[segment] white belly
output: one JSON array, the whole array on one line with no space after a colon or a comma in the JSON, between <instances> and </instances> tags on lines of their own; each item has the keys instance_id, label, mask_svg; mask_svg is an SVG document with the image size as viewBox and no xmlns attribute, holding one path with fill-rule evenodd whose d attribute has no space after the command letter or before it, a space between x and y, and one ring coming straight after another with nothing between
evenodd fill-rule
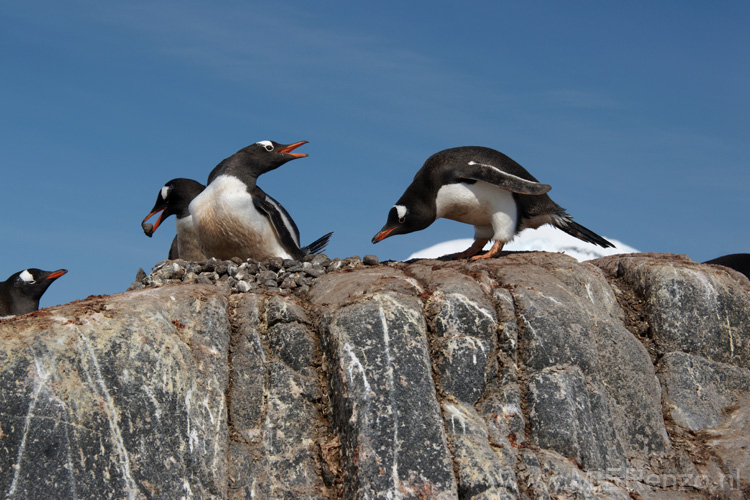
<instances>
[{"instance_id":1,"label":"white belly","mask_svg":"<svg viewBox=\"0 0 750 500\"><path fill-rule=\"evenodd\" d=\"M437 196L437 217L450 219L473 225L475 229L475 239L483 238L506 242L511 240L515 236L517 225L517 205L511 193L496 186L483 181L478 181L472 184L457 183L444 185L439 190Z\"/></svg>"},{"instance_id":2,"label":"white belly","mask_svg":"<svg viewBox=\"0 0 750 500\"><path fill-rule=\"evenodd\" d=\"M191 202L189 208L201 249L206 256L224 260L234 257L264 261L272 257L292 258L279 243L277 235L268 218L256 209L244 183L232 176L221 175L212 181L206 189Z\"/></svg>"}]
</instances>

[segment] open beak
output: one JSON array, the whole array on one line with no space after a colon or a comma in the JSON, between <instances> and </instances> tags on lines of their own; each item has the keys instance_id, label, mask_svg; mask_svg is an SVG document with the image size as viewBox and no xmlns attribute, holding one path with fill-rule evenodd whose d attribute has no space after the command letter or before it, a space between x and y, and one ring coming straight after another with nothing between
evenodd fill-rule
<instances>
[{"instance_id":1,"label":"open beak","mask_svg":"<svg viewBox=\"0 0 750 500\"><path fill-rule=\"evenodd\" d=\"M293 150L309 142L307 141L301 141L296 143L286 146L278 150L278 153L285 153L289 154L294 157L297 158L307 157L309 155L302 153L292 153Z\"/></svg>"},{"instance_id":2,"label":"open beak","mask_svg":"<svg viewBox=\"0 0 750 500\"><path fill-rule=\"evenodd\" d=\"M371 240L373 244L377 243L388 237L398 226L395 226L390 228L381 230L381 231L374 236Z\"/></svg>"},{"instance_id":3,"label":"open beak","mask_svg":"<svg viewBox=\"0 0 750 500\"><path fill-rule=\"evenodd\" d=\"M51 280L53 280L58 278L62 276L68 272L66 269L61 269L52 273L44 279Z\"/></svg>"},{"instance_id":4,"label":"open beak","mask_svg":"<svg viewBox=\"0 0 750 500\"><path fill-rule=\"evenodd\" d=\"M154 231L158 228L161 223L163 219L163 212L166 208L166 207L159 209L155 210L148 215L148 216L144 218L141 224L142 228L147 236L151 237ZM150 218L161 211L162 213L153 226L146 223Z\"/></svg>"}]
</instances>

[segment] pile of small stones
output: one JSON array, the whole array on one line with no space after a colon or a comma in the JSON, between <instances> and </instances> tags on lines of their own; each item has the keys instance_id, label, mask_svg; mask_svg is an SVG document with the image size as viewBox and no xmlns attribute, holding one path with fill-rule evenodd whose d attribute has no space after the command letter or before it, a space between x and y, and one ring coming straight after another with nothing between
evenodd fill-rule
<instances>
[{"instance_id":1,"label":"pile of small stones","mask_svg":"<svg viewBox=\"0 0 750 500\"><path fill-rule=\"evenodd\" d=\"M180 260L165 260L156 265L148 275L140 268L135 281L127 290L134 290L171 284L183 283L214 284L222 288L225 293L240 293L256 291L269 291L284 294L303 294L307 292L315 279L327 273L347 269L379 265L379 259L373 255L366 255L362 258L356 256L343 259L330 259L323 254L305 256L303 262L275 257L264 263L236 258L225 261L212 258L201 262L195 262Z\"/></svg>"}]
</instances>

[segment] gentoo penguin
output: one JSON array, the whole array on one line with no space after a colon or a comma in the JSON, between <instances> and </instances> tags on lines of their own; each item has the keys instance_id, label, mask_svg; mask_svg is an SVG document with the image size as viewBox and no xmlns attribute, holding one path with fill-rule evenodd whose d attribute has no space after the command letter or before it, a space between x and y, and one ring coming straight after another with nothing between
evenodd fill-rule
<instances>
[{"instance_id":1,"label":"gentoo penguin","mask_svg":"<svg viewBox=\"0 0 750 500\"><path fill-rule=\"evenodd\" d=\"M55 271L45 271L34 268L29 268L11 275L6 281L0 283L0 316L23 314L38 310L40 299L48 287L58 278L68 272L65 268Z\"/></svg>"},{"instance_id":2,"label":"gentoo penguin","mask_svg":"<svg viewBox=\"0 0 750 500\"><path fill-rule=\"evenodd\" d=\"M579 239L604 247L614 247L612 243L573 221L570 215L546 194L552 187L541 183L515 161L498 151L485 147L467 146L443 150L429 157L399 200L390 210L386 224L371 240L376 243L392 235L408 233L426 228L438 218L446 218L473 225L475 229L474 243L466 251L443 257L456 259L497 257L505 244L525 228L536 228L548 223ZM489 252L479 254L490 239L495 241Z\"/></svg>"},{"instance_id":3,"label":"gentoo penguin","mask_svg":"<svg viewBox=\"0 0 750 500\"><path fill-rule=\"evenodd\" d=\"M207 258L201 251L188 207L191 201L205 189L204 185L191 179L177 178L169 181L160 189L155 204L148 216L143 219L141 225L146 235L150 237L163 221L173 214L176 216L176 225L177 233L172 243L168 256L169 260L180 259L191 261L201 261ZM158 212L162 212L154 225L145 222Z\"/></svg>"},{"instance_id":4,"label":"gentoo penguin","mask_svg":"<svg viewBox=\"0 0 750 500\"><path fill-rule=\"evenodd\" d=\"M750 254L744 253L740 253L738 254L731 254L722 256L705 262L707 264L713 264L728 267L745 275L750 279Z\"/></svg>"},{"instance_id":5,"label":"gentoo penguin","mask_svg":"<svg viewBox=\"0 0 750 500\"><path fill-rule=\"evenodd\" d=\"M291 152L308 141L285 145L265 140L246 147L219 163L210 173L206 189L192 200L189 208L202 250L205 256L225 260L235 257L265 261L272 257L279 257L300 260L306 255L320 252L324 249L332 233L327 234L305 247L300 247L299 230L289 214L279 203L256 185L257 177L276 168L291 160L308 156L307 154Z\"/></svg>"}]
</instances>

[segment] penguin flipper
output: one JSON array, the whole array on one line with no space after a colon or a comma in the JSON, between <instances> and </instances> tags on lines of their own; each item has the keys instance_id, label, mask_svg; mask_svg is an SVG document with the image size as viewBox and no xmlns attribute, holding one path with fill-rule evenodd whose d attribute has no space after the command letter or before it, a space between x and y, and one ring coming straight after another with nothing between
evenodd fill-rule
<instances>
[{"instance_id":1,"label":"penguin flipper","mask_svg":"<svg viewBox=\"0 0 750 500\"><path fill-rule=\"evenodd\" d=\"M301 249L306 255L310 255L317 254L323 251L327 245L329 240L333 233L334 232L330 232L325 235L319 238L310 244L306 246Z\"/></svg>"},{"instance_id":2,"label":"penguin flipper","mask_svg":"<svg viewBox=\"0 0 750 500\"><path fill-rule=\"evenodd\" d=\"M515 193L529 195L541 195L549 192L552 186L538 182L528 180L506 172L495 166L470 161L467 166L461 173L460 178L475 181L480 180L497 186L508 191Z\"/></svg>"},{"instance_id":3,"label":"penguin flipper","mask_svg":"<svg viewBox=\"0 0 750 500\"><path fill-rule=\"evenodd\" d=\"M267 216L276 232L283 247L287 250L289 254L300 260L304 257L305 253L301 250L299 242L299 230L291 217L281 204L265 193L256 187L263 194L260 196L253 196L253 202L257 210Z\"/></svg>"}]
</instances>

